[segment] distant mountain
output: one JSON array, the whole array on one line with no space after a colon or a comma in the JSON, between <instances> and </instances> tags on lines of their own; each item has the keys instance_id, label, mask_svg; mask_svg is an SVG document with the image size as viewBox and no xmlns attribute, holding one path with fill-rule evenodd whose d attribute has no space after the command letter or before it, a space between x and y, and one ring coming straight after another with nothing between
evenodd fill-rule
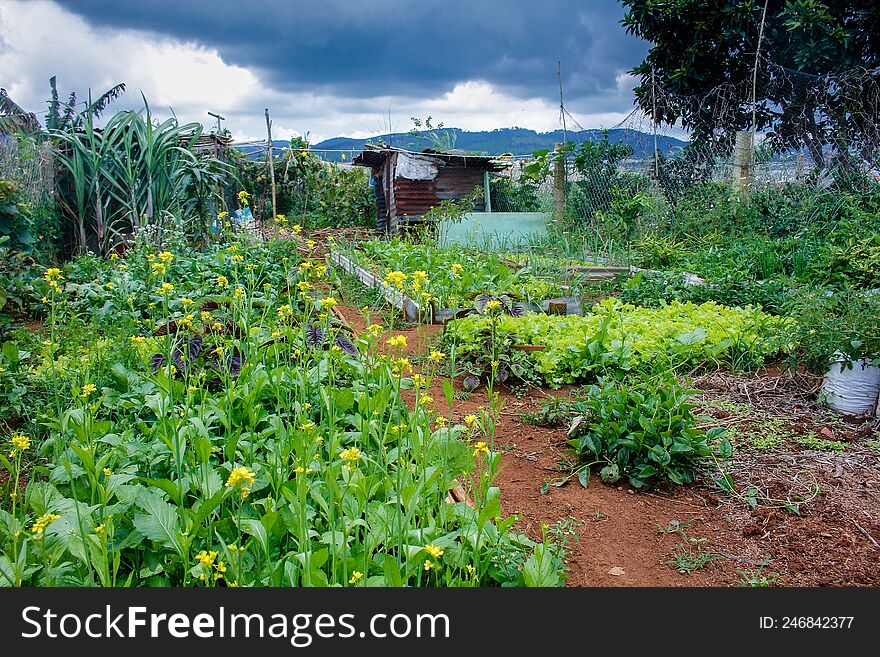
<instances>
[{"instance_id":1,"label":"distant mountain","mask_svg":"<svg viewBox=\"0 0 880 657\"><path fill-rule=\"evenodd\" d=\"M537 150L552 150L555 144L563 141L562 130L542 133L522 128L505 128L488 131L468 132L453 127L432 131L436 133L449 133L456 149L466 150L475 154L500 155L506 153L517 155L529 155ZM430 139L421 136L417 137L407 133L392 133L366 139L356 139L344 137L332 138L310 146L316 150L345 151L346 160L350 160L352 152L357 153L363 149L365 142L382 143L401 148L419 151L430 146ZM609 141L613 143L625 143L633 149L635 158L645 158L654 154L654 134L627 129L608 130ZM602 139L602 130L567 131L566 137L569 142L597 141ZM687 142L667 136L657 135L658 149L663 153L683 148ZM332 161L341 161L343 153L323 153L324 159Z\"/></svg>"}]
</instances>

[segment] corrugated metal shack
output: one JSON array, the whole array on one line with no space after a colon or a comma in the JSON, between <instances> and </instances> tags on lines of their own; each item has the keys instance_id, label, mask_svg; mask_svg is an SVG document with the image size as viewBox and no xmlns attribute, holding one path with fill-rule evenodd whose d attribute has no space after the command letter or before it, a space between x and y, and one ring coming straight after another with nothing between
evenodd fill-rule
<instances>
[{"instance_id":1,"label":"corrugated metal shack","mask_svg":"<svg viewBox=\"0 0 880 657\"><path fill-rule=\"evenodd\" d=\"M180 140L180 145L184 147L189 146L189 149L197 155L204 155L208 154L218 158L225 152L232 140L230 136L211 133L203 133L193 142L192 134L181 135Z\"/></svg>"},{"instance_id":2,"label":"corrugated metal shack","mask_svg":"<svg viewBox=\"0 0 880 657\"><path fill-rule=\"evenodd\" d=\"M377 209L377 228L381 233L397 234L402 227L420 222L423 215L442 201L462 199L477 190L488 186L488 173L503 170L507 166L492 157L434 151L429 149L421 152L416 152L388 147L369 146L353 160L353 164L371 168L376 193ZM483 197L475 203L475 211L482 212L488 210L485 200L489 195L484 192Z\"/></svg>"}]
</instances>

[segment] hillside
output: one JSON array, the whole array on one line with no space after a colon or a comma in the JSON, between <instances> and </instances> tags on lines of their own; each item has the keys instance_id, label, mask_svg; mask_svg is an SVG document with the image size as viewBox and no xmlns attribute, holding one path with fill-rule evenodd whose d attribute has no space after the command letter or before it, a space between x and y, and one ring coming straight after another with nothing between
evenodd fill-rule
<instances>
[{"instance_id":1,"label":"hillside","mask_svg":"<svg viewBox=\"0 0 880 657\"><path fill-rule=\"evenodd\" d=\"M454 136L454 147L479 154L499 155L505 153L524 155L543 149L552 150L555 143L563 142L562 130L542 133L522 128L505 128L488 131L468 132L453 127L432 131L437 134L448 133ZM311 146L317 150L361 151L365 142L382 143L412 150L421 150L432 144L427 137L417 137L407 133L392 133L366 139L356 139L344 137L334 137ZM647 157L654 153L654 135L629 129L608 130L609 140L613 143L625 143L633 149L635 157ZM567 140L578 143L590 140L602 140L602 130L585 130L567 133ZM687 142L667 136L658 136L658 148L664 153L684 147ZM326 160L341 160L341 153L326 153Z\"/></svg>"}]
</instances>

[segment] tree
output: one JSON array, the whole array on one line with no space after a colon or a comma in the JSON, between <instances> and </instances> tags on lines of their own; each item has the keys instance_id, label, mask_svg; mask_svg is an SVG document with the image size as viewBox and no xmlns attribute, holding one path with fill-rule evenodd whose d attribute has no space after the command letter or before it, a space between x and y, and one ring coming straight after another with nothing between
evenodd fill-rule
<instances>
[{"instance_id":1,"label":"tree","mask_svg":"<svg viewBox=\"0 0 880 657\"><path fill-rule=\"evenodd\" d=\"M807 147L817 165L826 166L830 155L855 156L872 163L880 153L880 39L880 5L874 0L769 0L760 48L758 43L764 5L760 0L620 0L627 10L622 23L629 32L652 43L647 58L630 72L641 79L635 90L638 105L645 113L669 124L679 120L692 132L695 141L730 147L735 131L754 128L765 132L776 150ZM752 93L756 59L758 60L753 124Z\"/></svg>"},{"instance_id":2,"label":"tree","mask_svg":"<svg viewBox=\"0 0 880 657\"><path fill-rule=\"evenodd\" d=\"M56 85L56 77L52 76L49 80L51 97L48 103L49 107L45 119L45 123L47 131L64 131L72 127L80 125L85 117L89 115L97 119L110 103L125 92L125 84L121 83L112 87L92 102L90 93L89 100L82 111L76 112L77 96L75 91L70 93L67 101L64 105L60 103Z\"/></svg>"},{"instance_id":3,"label":"tree","mask_svg":"<svg viewBox=\"0 0 880 657\"><path fill-rule=\"evenodd\" d=\"M45 129L49 132L62 132L81 125L85 117L98 118L111 102L121 96L125 91L125 84L121 83L112 87L92 102L91 95L81 111L77 109L77 92L71 92L65 104L60 102L56 84L56 77L52 76L49 81L50 89L50 97L48 101L48 110L45 116ZM5 89L0 89L0 134L7 132L24 132L31 133L40 132L42 127L35 113L25 111L11 99Z\"/></svg>"},{"instance_id":4,"label":"tree","mask_svg":"<svg viewBox=\"0 0 880 657\"><path fill-rule=\"evenodd\" d=\"M39 131L40 127L39 121L34 113L28 112L21 107L12 100L4 88L0 88L0 135L7 133L28 132L34 132Z\"/></svg>"}]
</instances>

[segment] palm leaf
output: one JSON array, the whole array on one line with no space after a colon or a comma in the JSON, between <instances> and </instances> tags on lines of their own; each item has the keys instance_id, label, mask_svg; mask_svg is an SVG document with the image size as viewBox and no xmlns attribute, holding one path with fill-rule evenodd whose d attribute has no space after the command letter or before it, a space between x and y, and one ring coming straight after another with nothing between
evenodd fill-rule
<instances>
[{"instance_id":1,"label":"palm leaf","mask_svg":"<svg viewBox=\"0 0 880 657\"><path fill-rule=\"evenodd\" d=\"M89 107L95 117L99 117L100 115L112 101L118 98L124 93L126 88L124 82L116 85L101 95L98 99L91 103Z\"/></svg>"},{"instance_id":2,"label":"palm leaf","mask_svg":"<svg viewBox=\"0 0 880 657\"><path fill-rule=\"evenodd\" d=\"M41 127L39 121L34 113L26 111L14 102L9 96L7 92L4 88L0 88L0 133L19 132L34 132L39 131Z\"/></svg>"}]
</instances>

